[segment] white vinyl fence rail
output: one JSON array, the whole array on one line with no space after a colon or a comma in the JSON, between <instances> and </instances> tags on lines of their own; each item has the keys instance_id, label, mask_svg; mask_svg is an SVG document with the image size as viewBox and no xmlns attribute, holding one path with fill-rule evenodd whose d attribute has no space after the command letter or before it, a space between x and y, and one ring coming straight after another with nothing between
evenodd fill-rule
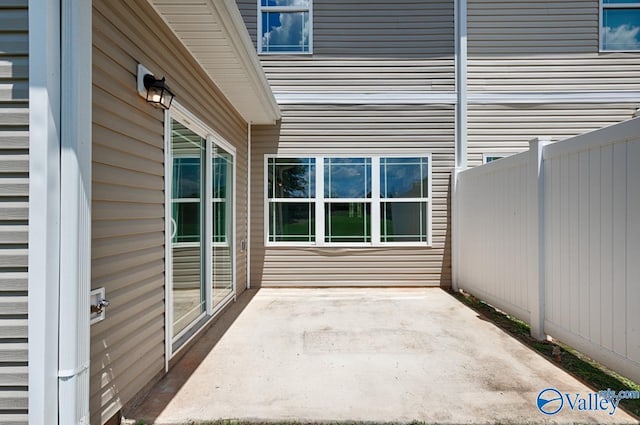
<instances>
[{"instance_id":1,"label":"white vinyl fence rail","mask_svg":"<svg viewBox=\"0 0 640 425\"><path fill-rule=\"evenodd\" d=\"M514 316L531 324L532 334L539 338L549 334L635 381L640 383L640 117L557 143L535 138L527 152L456 173L454 195L454 287L463 289Z\"/></svg>"}]
</instances>

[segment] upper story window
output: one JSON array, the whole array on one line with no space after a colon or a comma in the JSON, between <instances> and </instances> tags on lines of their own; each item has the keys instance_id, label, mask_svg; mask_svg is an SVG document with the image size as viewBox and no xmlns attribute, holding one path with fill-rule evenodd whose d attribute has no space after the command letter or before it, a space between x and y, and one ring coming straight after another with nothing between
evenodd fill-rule
<instances>
[{"instance_id":1,"label":"upper story window","mask_svg":"<svg viewBox=\"0 0 640 425\"><path fill-rule=\"evenodd\" d=\"M312 53L312 0L258 0L258 53L301 54Z\"/></svg>"},{"instance_id":2,"label":"upper story window","mask_svg":"<svg viewBox=\"0 0 640 425\"><path fill-rule=\"evenodd\" d=\"M608 51L636 51L640 50L640 0L601 0L601 50Z\"/></svg>"}]
</instances>

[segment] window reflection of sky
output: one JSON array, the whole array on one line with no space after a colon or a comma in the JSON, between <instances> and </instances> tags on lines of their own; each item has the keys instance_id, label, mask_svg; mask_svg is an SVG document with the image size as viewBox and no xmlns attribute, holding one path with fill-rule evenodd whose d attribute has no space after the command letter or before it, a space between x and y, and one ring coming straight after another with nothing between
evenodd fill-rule
<instances>
[{"instance_id":1,"label":"window reflection of sky","mask_svg":"<svg viewBox=\"0 0 640 425\"><path fill-rule=\"evenodd\" d=\"M308 7L310 3L309 0L261 0L261 6L277 6L298 7Z\"/></svg>"},{"instance_id":2,"label":"window reflection of sky","mask_svg":"<svg viewBox=\"0 0 640 425\"><path fill-rule=\"evenodd\" d=\"M381 198L424 197L428 197L428 166L426 158L381 158Z\"/></svg>"},{"instance_id":3,"label":"window reflection of sky","mask_svg":"<svg viewBox=\"0 0 640 425\"><path fill-rule=\"evenodd\" d=\"M309 52L309 12L262 12L262 47L264 52Z\"/></svg>"},{"instance_id":4,"label":"window reflection of sky","mask_svg":"<svg viewBox=\"0 0 640 425\"><path fill-rule=\"evenodd\" d=\"M200 158L185 157L183 158L174 158L173 167L173 182L172 187L173 189L172 198L200 198Z\"/></svg>"},{"instance_id":5,"label":"window reflection of sky","mask_svg":"<svg viewBox=\"0 0 640 425\"><path fill-rule=\"evenodd\" d=\"M624 9L603 9L602 45L605 50L640 50L640 9L622 8Z\"/></svg>"},{"instance_id":6,"label":"window reflection of sky","mask_svg":"<svg viewBox=\"0 0 640 425\"><path fill-rule=\"evenodd\" d=\"M309 19L310 13L310 0L261 0L261 7L263 7L261 19L262 23L261 45L264 52L279 52L306 53L310 51L309 40L310 24ZM275 10L271 10L268 8L279 8Z\"/></svg>"},{"instance_id":7,"label":"window reflection of sky","mask_svg":"<svg viewBox=\"0 0 640 425\"><path fill-rule=\"evenodd\" d=\"M371 198L371 158L325 158L325 173L324 177L325 193L326 198Z\"/></svg>"},{"instance_id":8,"label":"window reflection of sky","mask_svg":"<svg viewBox=\"0 0 640 425\"><path fill-rule=\"evenodd\" d=\"M269 163L268 177L269 191L268 197L273 198L311 198L315 197L315 158L296 158L282 159L270 158Z\"/></svg>"}]
</instances>

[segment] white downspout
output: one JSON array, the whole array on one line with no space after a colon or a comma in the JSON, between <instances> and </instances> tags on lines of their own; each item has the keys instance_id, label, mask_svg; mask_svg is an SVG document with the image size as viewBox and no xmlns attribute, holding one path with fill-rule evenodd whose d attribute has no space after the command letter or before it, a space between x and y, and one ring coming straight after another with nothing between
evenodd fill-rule
<instances>
[{"instance_id":1,"label":"white downspout","mask_svg":"<svg viewBox=\"0 0 640 425\"><path fill-rule=\"evenodd\" d=\"M455 76L456 98L455 125L455 143L454 148L455 168L452 174L451 197L452 243L451 247L452 263L452 289L456 291L459 289L457 266L460 260L458 250L459 233L457 208L459 207L457 189L457 183L458 173L467 168L467 115L468 111L467 92L467 0L454 0L455 49Z\"/></svg>"},{"instance_id":2,"label":"white downspout","mask_svg":"<svg viewBox=\"0 0 640 425\"><path fill-rule=\"evenodd\" d=\"M91 81L92 69L92 2L81 0L61 0L62 7L61 22L61 148L60 293L59 339L59 424L89 424L90 303L91 269L91 117L92 99Z\"/></svg>"},{"instance_id":3,"label":"white downspout","mask_svg":"<svg viewBox=\"0 0 640 425\"><path fill-rule=\"evenodd\" d=\"M456 42L455 68L456 82L455 81L457 100L456 106L455 151L455 164L456 168L463 169L467 167L467 117L468 110L467 93L467 0L457 0L454 5Z\"/></svg>"},{"instance_id":4,"label":"white downspout","mask_svg":"<svg viewBox=\"0 0 640 425\"><path fill-rule=\"evenodd\" d=\"M247 238L245 246L246 252L246 290L251 288L251 237L251 162L252 158L251 153L251 121L247 125L247 197Z\"/></svg>"},{"instance_id":5,"label":"white downspout","mask_svg":"<svg viewBox=\"0 0 640 425\"><path fill-rule=\"evenodd\" d=\"M29 164L28 300L28 423L32 425L58 424L58 340L60 228L60 56L60 0L29 0L28 7L29 35Z\"/></svg>"}]
</instances>

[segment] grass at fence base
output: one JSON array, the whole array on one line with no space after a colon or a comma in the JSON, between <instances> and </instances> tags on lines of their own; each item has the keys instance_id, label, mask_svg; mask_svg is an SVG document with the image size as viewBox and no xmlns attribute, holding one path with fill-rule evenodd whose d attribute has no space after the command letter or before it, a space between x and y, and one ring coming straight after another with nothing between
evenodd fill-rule
<instances>
[{"instance_id":1,"label":"grass at fence base","mask_svg":"<svg viewBox=\"0 0 640 425\"><path fill-rule=\"evenodd\" d=\"M492 307L469 294L462 292L456 292L452 295L482 315L505 331L552 361L596 391L611 389L617 392L623 390L640 391L640 385L629 379L618 374L570 347L558 341L539 341L531 337L529 325ZM640 419L640 399L622 399L619 405L627 411ZM559 363L554 357L553 350L556 346L560 348L560 359Z\"/></svg>"},{"instance_id":2,"label":"grass at fence base","mask_svg":"<svg viewBox=\"0 0 640 425\"><path fill-rule=\"evenodd\" d=\"M315 422L284 421L264 422L256 421L258 422L226 419L224 420L220 420L204 422L188 422L180 425L436 425L441 423L439 422L425 422L421 421L401 422L383 422L363 421ZM539 422L517 422L492 422L492 425L539 425ZM150 425L148 424L135 424L138 425Z\"/></svg>"}]
</instances>

